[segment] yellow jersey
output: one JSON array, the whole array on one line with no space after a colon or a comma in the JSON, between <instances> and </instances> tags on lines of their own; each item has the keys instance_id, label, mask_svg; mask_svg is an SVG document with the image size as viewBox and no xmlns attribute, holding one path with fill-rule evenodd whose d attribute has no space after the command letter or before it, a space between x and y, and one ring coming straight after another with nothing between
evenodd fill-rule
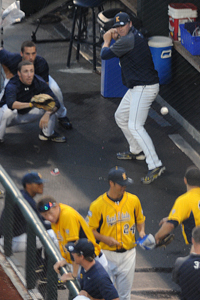
<instances>
[{"instance_id":1,"label":"yellow jersey","mask_svg":"<svg viewBox=\"0 0 200 300\"><path fill-rule=\"evenodd\" d=\"M76 210L69 206L64 204L59 204L60 209L60 213L58 222L55 224L56 223L51 224L51 226L55 233L59 242L59 246L61 253L62 257L66 259L68 263L71 263L70 253L66 250L65 245L69 242L75 241L81 238L86 238L92 242L95 248L95 252L96 256L98 256L100 252L100 247L96 242L94 235L92 231L85 220Z\"/></svg>"},{"instance_id":2,"label":"yellow jersey","mask_svg":"<svg viewBox=\"0 0 200 300\"><path fill-rule=\"evenodd\" d=\"M198 186L197 188L193 188L176 199L176 200L172 208L168 217L168 221L175 221L182 225L182 233L186 244L187 244L191 243L191 239L192 231L193 228L200 225L200 189Z\"/></svg>"},{"instance_id":3,"label":"yellow jersey","mask_svg":"<svg viewBox=\"0 0 200 300\"><path fill-rule=\"evenodd\" d=\"M111 237L115 238L121 245L120 247L111 247L101 241L100 244L101 248L105 250L115 251L121 248L129 250L136 246L135 241L135 233L137 224L142 224L145 220L139 198L136 196L125 191L123 197L119 203L113 201L109 199L106 192L100 196L94 201L91 204L88 212L87 219L89 225L92 230L97 230L100 234Z\"/></svg>"}]
</instances>

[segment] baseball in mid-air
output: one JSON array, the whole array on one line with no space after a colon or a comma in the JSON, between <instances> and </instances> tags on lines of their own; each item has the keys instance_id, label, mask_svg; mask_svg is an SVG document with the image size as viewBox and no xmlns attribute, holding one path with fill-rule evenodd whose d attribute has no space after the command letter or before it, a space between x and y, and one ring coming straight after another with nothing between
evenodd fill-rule
<instances>
[{"instance_id":1,"label":"baseball in mid-air","mask_svg":"<svg viewBox=\"0 0 200 300\"><path fill-rule=\"evenodd\" d=\"M169 112L167 107L162 107L160 111L162 115L165 115L169 113L167 112Z\"/></svg>"}]
</instances>

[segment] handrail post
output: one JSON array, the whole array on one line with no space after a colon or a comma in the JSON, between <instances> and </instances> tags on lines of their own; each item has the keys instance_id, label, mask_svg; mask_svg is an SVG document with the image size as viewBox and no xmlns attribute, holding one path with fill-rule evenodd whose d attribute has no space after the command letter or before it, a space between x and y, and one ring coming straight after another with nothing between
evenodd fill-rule
<instances>
[{"instance_id":1,"label":"handrail post","mask_svg":"<svg viewBox=\"0 0 200 300\"><path fill-rule=\"evenodd\" d=\"M35 271L36 265L36 250L37 252L36 245L36 236L34 231L32 227L27 222L27 240L26 259L26 275L27 289L32 289L35 287L36 279L36 275Z\"/></svg>"},{"instance_id":2,"label":"handrail post","mask_svg":"<svg viewBox=\"0 0 200 300\"><path fill-rule=\"evenodd\" d=\"M9 192L9 191L6 192L5 203L5 208L3 221L3 225L4 243L4 251L6 256L10 257L12 254L12 247L13 229L13 225L14 219L13 221L14 211L14 200L13 202L12 197Z\"/></svg>"},{"instance_id":3,"label":"handrail post","mask_svg":"<svg viewBox=\"0 0 200 300\"><path fill-rule=\"evenodd\" d=\"M17 204L22 213L25 218L28 225L27 230L27 259L26 263L27 281L27 288L34 286L35 282L34 279L35 271L35 267L30 267L30 259L33 263L33 257L35 257L36 251L36 239L35 234L39 237L41 242L43 245L48 256L51 260L50 264L52 269L52 265L59 261L63 259L60 252L51 239L48 234L46 230L42 224L36 213L30 205L24 198L12 180L8 175L0 164L0 182L4 187L6 191L5 207L6 213L6 225L3 229L3 233L5 238L4 242L5 256L11 256L12 252L13 225L13 217L14 205ZM66 282L66 286L70 292L70 295L74 298L79 294L80 286L77 280L71 280ZM67 266L61 268L60 274L62 275L71 272ZM52 273L54 278L55 274L56 275L53 269L48 271L49 274ZM57 280L53 279L53 284L51 285L57 284ZM57 291L57 285L55 290Z\"/></svg>"},{"instance_id":4,"label":"handrail post","mask_svg":"<svg viewBox=\"0 0 200 300\"><path fill-rule=\"evenodd\" d=\"M49 300L56 300L57 298L57 292L58 276L56 272L55 272L53 268L54 262L51 258L52 257L48 256L47 273L47 288L46 292L47 294L45 298Z\"/></svg>"}]
</instances>

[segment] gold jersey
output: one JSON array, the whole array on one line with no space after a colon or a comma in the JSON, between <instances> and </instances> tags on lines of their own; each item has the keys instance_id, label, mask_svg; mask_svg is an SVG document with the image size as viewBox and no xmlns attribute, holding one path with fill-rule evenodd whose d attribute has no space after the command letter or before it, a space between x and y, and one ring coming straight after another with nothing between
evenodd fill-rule
<instances>
[{"instance_id":1,"label":"gold jersey","mask_svg":"<svg viewBox=\"0 0 200 300\"><path fill-rule=\"evenodd\" d=\"M115 251L121 248L128 250L136 246L135 241L135 237L136 225L144 222L145 220L139 198L136 196L125 191L123 197L120 202L115 202L109 199L106 192L100 196L94 201L91 204L88 213L87 220L89 225L92 230L97 230L100 234L111 237L115 239L120 243L121 247L111 247L104 243L100 242L101 249Z\"/></svg>"},{"instance_id":2,"label":"gold jersey","mask_svg":"<svg viewBox=\"0 0 200 300\"><path fill-rule=\"evenodd\" d=\"M92 231L89 227L85 220L76 210L69 206L64 204L59 204L60 209L60 213L58 222L56 224L52 224L51 226L55 233L59 242L60 252L61 250L61 255L66 259L68 263L71 263L70 253L66 251L65 245L69 242L75 241L81 238L86 238L92 242L95 247L95 252L96 256L98 256L100 252L100 247L96 242L95 238Z\"/></svg>"},{"instance_id":3,"label":"gold jersey","mask_svg":"<svg viewBox=\"0 0 200 300\"><path fill-rule=\"evenodd\" d=\"M185 240L186 245L187 244L191 243L191 240L192 230L195 226L199 226L200 224L200 189L198 186L197 188L193 188L187 192L177 198L174 204L168 217L169 222L170 221L175 221L182 225L182 233Z\"/></svg>"}]
</instances>

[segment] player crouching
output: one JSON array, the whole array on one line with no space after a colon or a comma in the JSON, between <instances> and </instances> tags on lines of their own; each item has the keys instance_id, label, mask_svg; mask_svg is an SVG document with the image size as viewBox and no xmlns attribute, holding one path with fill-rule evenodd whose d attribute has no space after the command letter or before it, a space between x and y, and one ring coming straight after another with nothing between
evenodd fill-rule
<instances>
[{"instance_id":1,"label":"player crouching","mask_svg":"<svg viewBox=\"0 0 200 300\"><path fill-rule=\"evenodd\" d=\"M60 105L58 100L51 90L46 82L39 76L35 75L34 70L34 66L32 62L27 61L23 61L19 63L17 75L10 79L8 83L5 88L5 92L1 102L0 117L0 141L3 142L6 129L6 127L14 126L15 125L29 123L34 121L40 118L39 127L42 129L39 135L39 139L43 141L48 141L59 142L61 143L66 142L66 138L64 136L60 136L57 132L54 131L55 126L56 118L55 112L59 109ZM32 97L39 94L47 94L52 97L55 101L55 105L52 109L47 111L43 109L35 107L36 105L31 102Z\"/></svg>"}]
</instances>

